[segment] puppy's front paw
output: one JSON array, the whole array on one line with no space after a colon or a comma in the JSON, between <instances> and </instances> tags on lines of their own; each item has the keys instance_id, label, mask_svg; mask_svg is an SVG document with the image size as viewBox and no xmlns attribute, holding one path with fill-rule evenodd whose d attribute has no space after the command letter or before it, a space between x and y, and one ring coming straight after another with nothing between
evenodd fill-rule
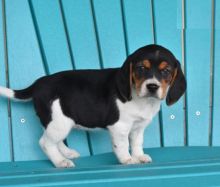
<instances>
[{"instance_id":1,"label":"puppy's front paw","mask_svg":"<svg viewBox=\"0 0 220 187\"><path fill-rule=\"evenodd\" d=\"M75 167L74 163L70 160L66 159L63 160L56 164L54 165L58 168L68 168Z\"/></svg>"},{"instance_id":2,"label":"puppy's front paw","mask_svg":"<svg viewBox=\"0 0 220 187\"><path fill-rule=\"evenodd\" d=\"M139 162L140 163L151 163L152 162L152 158L147 154L142 154L144 155L137 156L133 156L133 158L136 158Z\"/></svg>"}]
</instances>

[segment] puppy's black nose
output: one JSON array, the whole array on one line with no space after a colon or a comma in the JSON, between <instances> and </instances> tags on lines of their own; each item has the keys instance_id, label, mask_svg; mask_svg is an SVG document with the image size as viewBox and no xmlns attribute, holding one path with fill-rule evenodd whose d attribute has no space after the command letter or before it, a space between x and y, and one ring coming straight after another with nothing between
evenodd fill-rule
<instances>
[{"instance_id":1,"label":"puppy's black nose","mask_svg":"<svg viewBox=\"0 0 220 187\"><path fill-rule=\"evenodd\" d=\"M155 93L159 87L158 85L154 84L147 84L147 89L150 91L148 92Z\"/></svg>"}]
</instances>

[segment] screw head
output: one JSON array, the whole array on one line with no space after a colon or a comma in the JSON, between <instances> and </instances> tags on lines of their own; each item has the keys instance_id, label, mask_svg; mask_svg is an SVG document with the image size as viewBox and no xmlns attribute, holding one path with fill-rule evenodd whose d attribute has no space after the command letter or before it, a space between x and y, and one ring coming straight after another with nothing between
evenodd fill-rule
<instances>
[{"instance_id":1,"label":"screw head","mask_svg":"<svg viewBox=\"0 0 220 187\"><path fill-rule=\"evenodd\" d=\"M21 118L21 120L20 120L23 125L26 121L25 118Z\"/></svg>"},{"instance_id":2,"label":"screw head","mask_svg":"<svg viewBox=\"0 0 220 187\"><path fill-rule=\"evenodd\" d=\"M175 119L175 115L171 114L173 115L170 115L170 119L173 120Z\"/></svg>"},{"instance_id":3,"label":"screw head","mask_svg":"<svg viewBox=\"0 0 220 187\"><path fill-rule=\"evenodd\" d=\"M199 116L201 115L201 112L200 111L196 111L196 115Z\"/></svg>"}]
</instances>

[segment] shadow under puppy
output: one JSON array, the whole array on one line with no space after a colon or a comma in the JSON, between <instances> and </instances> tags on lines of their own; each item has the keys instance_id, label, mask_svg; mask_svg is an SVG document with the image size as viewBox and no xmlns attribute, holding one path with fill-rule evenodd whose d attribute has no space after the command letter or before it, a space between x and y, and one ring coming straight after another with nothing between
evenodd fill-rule
<instances>
[{"instance_id":1,"label":"shadow under puppy","mask_svg":"<svg viewBox=\"0 0 220 187\"><path fill-rule=\"evenodd\" d=\"M69 159L79 157L79 153L67 147L63 142L71 130L75 128L82 128L86 129L99 128L103 128L108 129L112 139L113 149L120 163L125 164L147 163L152 161L151 157L143 152L143 140L144 130L149 124L160 109L161 101L166 97L166 102L169 106L174 103L182 96L186 89L186 82L179 63L172 53L167 49L158 45L148 45L139 49L129 56L124 63L121 68L117 68L98 70L76 70L66 71L43 77L34 82L30 87L22 90L12 90L4 87L0 87L0 94L9 98L17 100L32 100L36 111L45 129L43 134L39 142L42 149L56 167L73 167L74 163ZM131 155L129 152L129 145L131 149Z\"/></svg>"}]
</instances>

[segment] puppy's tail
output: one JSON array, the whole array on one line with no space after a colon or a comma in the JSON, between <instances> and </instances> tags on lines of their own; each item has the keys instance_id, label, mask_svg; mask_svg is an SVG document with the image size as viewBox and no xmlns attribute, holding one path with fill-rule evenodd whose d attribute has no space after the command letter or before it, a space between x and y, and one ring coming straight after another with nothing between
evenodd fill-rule
<instances>
[{"instance_id":1,"label":"puppy's tail","mask_svg":"<svg viewBox=\"0 0 220 187\"><path fill-rule=\"evenodd\" d=\"M33 91L33 85L31 85L31 86L21 90L14 90L4 87L0 86L0 96L2 96L12 99L16 101L27 101L32 99Z\"/></svg>"}]
</instances>

